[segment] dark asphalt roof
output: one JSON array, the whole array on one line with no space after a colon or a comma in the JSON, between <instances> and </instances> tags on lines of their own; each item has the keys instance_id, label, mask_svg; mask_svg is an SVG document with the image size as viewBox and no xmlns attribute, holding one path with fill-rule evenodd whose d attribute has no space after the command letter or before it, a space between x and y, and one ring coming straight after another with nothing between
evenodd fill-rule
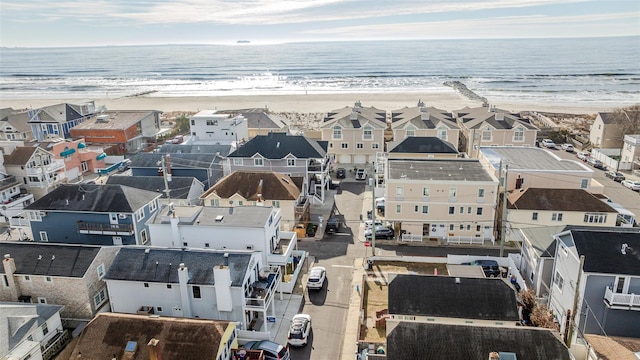
<instances>
[{"instance_id":1,"label":"dark asphalt roof","mask_svg":"<svg viewBox=\"0 0 640 360\"><path fill-rule=\"evenodd\" d=\"M156 198L161 196L157 193L121 185L74 184L63 184L27 207L26 210L45 210L76 211L118 213L132 213L138 210Z\"/></svg>"},{"instance_id":2,"label":"dark asphalt roof","mask_svg":"<svg viewBox=\"0 0 640 360\"><path fill-rule=\"evenodd\" d=\"M270 159L284 159L289 153L298 158L315 159L324 158L327 152L327 142L313 140L300 135L289 135L286 133L274 133L276 132L265 135L257 135L227 157L236 157L249 158L254 156L255 154L259 154L265 158Z\"/></svg>"},{"instance_id":3,"label":"dark asphalt roof","mask_svg":"<svg viewBox=\"0 0 640 360\"><path fill-rule=\"evenodd\" d=\"M428 316L465 319L508 321L518 321L519 317L514 289L500 278L459 278L461 283L456 283L456 277L440 276L399 275L389 284L389 314Z\"/></svg>"},{"instance_id":4,"label":"dark asphalt roof","mask_svg":"<svg viewBox=\"0 0 640 360\"><path fill-rule=\"evenodd\" d=\"M14 259L16 267L16 274L51 276L75 277L79 278L83 277L89 267L101 249L101 246L54 244L41 244L25 242L0 242L0 253L2 256L9 254ZM4 267L0 267L0 272L4 274Z\"/></svg>"},{"instance_id":5,"label":"dark asphalt roof","mask_svg":"<svg viewBox=\"0 0 640 360\"><path fill-rule=\"evenodd\" d=\"M508 195L508 208L512 209L531 210L548 210L586 212L616 213L616 210L584 189L563 189L541 188L529 188L523 191L516 191Z\"/></svg>"},{"instance_id":6,"label":"dark asphalt roof","mask_svg":"<svg viewBox=\"0 0 640 360\"><path fill-rule=\"evenodd\" d=\"M299 197L301 190L291 177L272 171L259 172L245 171L235 171L221 179L200 197L204 199L211 194L215 193L220 197L224 199L229 198L235 194L240 194L244 199L255 201L259 199L259 193L263 200L295 200Z\"/></svg>"},{"instance_id":7,"label":"dark asphalt roof","mask_svg":"<svg viewBox=\"0 0 640 360\"><path fill-rule=\"evenodd\" d=\"M212 144L214 145L194 145L176 144L166 143L158 149L158 153L162 153L179 154L183 153L200 154L218 154L221 156L227 156L231 152L232 146L230 145Z\"/></svg>"},{"instance_id":8,"label":"dark asphalt roof","mask_svg":"<svg viewBox=\"0 0 640 360\"><path fill-rule=\"evenodd\" d=\"M128 246L121 249L112 264L104 279L146 282L178 283L178 267L183 262L189 271L189 284L198 285L215 285L213 270L215 266L224 264L224 252L218 252L207 250L183 249L176 249ZM232 283L232 286L242 286L252 256L251 253L234 253L230 252L228 261Z\"/></svg>"},{"instance_id":9,"label":"dark asphalt roof","mask_svg":"<svg viewBox=\"0 0 640 360\"><path fill-rule=\"evenodd\" d=\"M166 198L164 178L160 176L109 176L106 182L107 185L123 185L138 189L140 189L155 192L161 195L161 198ZM171 181L167 182L170 190L170 196L174 199L187 199L193 183L198 180L193 177L173 177L172 175Z\"/></svg>"},{"instance_id":10,"label":"dark asphalt roof","mask_svg":"<svg viewBox=\"0 0 640 360\"><path fill-rule=\"evenodd\" d=\"M387 336L387 359L435 359L458 360L488 360L490 352L515 353L518 360L571 360L568 350L555 333L547 329L524 327L488 327L469 325L457 325L411 322L401 321Z\"/></svg>"},{"instance_id":11,"label":"dark asphalt roof","mask_svg":"<svg viewBox=\"0 0 640 360\"><path fill-rule=\"evenodd\" d=\"M571 235L575 244L578 255L585 255L585 260L583 270L587 272L611 274L619 274L635 276L640 276L640 233L623 232L602 230L588 230L571 230ZM627 244L626 254L623 254L621 250L623 244Z\"/></svg>"},{"instance_id":12,"label":"dark asphalt roof","mask_svg":"<svg viewBox=\"0 0 640 360\"><path fill-rule=\"evenodd\" d=\"M452 144L437 137L407 137L390 151L392 153L440 153L457 154L458 152L456 148Z\"/></svg>"},{"instance_id":13,"label":"dark asphalt roof","mask_svg":"<svg viewBox=\"0 0 640 360\"><path fill-rule=\"evenodd\" d=\"M192 169L196 168L201 169L207 169L213 166L221 160L222 158L214 153L213 154L205 153L172 153L170 156L170 162L171 168L180 169ZM137 168L160 168L161 158L167 155L160 153L139 153L130 158L131 162L130 166Z\"/></svg>"},{"instance_id":14,"label":"dark asphalt roof","mask_svg":"<svg viewBox=\"0 0 640 360\"><path fill-rule=\"evenodd\" d=\"M35 147L16 147L14 151L10 154L4 154L4 165L25 165L31 158L36 151L37 151L38 147L34 146Z\"/></svg>"}]
</instances>

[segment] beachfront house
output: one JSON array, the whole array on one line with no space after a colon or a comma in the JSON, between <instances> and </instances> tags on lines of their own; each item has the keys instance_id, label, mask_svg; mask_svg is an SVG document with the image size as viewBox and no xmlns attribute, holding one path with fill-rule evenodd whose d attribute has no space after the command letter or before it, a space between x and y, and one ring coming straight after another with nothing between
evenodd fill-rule
<instances>
[{"instance_id":1,"label":"beachfront house","mask_svg":"<svg viewBox=\"0 0 640 360\"><path fill-rule=\"evenodd\" d=\"M156 176L162 178L165 170L167 176L176 177L191 177L195 178L203 184L205 190L218 181L223 175L223 163L227 161L224 156L217 153L204 152L200 153L145 153L141 152L129 158L131 171L133 176ZM184 146L189 149L188 145ZM168 177L166 181L170 181Z\"/></svg>"},{"instance_id":2,"label":"beachfront house","mask_svg":"<svg viewBox=\"0 0 640 360\"><path fill-rule=\"evenodd\" d=\"M252 206L271 207L280 209L282 218L281 223L281 229L291 230L300 222L306 223L309 219L309 204L302 191L305 186L303 177L293 177L272 171L250 171L238 170L224 177L201 196L203 206L220 207Z\"/></svg>"},{"instance_id":3,"label":"beachfront house","mask_svg":"<svg viewBox=\"0 0 640 360\"><path fill-rule=\"evenodd\" d=\"M160 117L161 111L110 110L97 113L93 115L71 129L70 133L73 138L84 138L87 144L99 146L110 147L113 154L121 155L143 151L156 142L156 137L160 132Z\"/></svg>"},{"instance_id":4,"label":"beachfront house","mask_svg":"<svg viewBox=\"0 0 640 360\"><path fill-rule=\"evenodd\" d=\"M70 333L64 330L60 316L63 306L58 305L0 302L0 328L5 329L0 334L0 353L3 359L50 359L71 339Z\"/></svg>"},{"instance_id":5,"label":"beachfront house","mask_svg":"<svg viewBox=\"0 0 640 360\"><path fill-rule=\"evenodd\" d=\"M72 346L68 359L112 359L114 354L123 354L122 358L155 360L168 359L201 359L232 360L232 349L238 347L236 324L230 321L195 319L187 319L164 316L151 316L140 314L101 313L89 322Z\"/></svg>"},{"instance_id":6,"label":"beachfront house","mask_svg":"<svg viewBox=\"0 0 640 360\"><path fill-rule=\"evenodd\" d=\"M322 140L328 142L328 150L334 162L345 165L373 163L376 158L377 153L384 151L384 132L387 127L386 118L386 111L372 107L363 107L358 100L353 107L346 107L329 112L326 116L321 127Z\"/></svg>"},{"instance_id":7,"label":"beachfront house","mask_svg":"<svg viewBox=\"0 0 640 360\"><path fill-rule=\"evenodd\" d=\"M252 329L266 331L268 325L267 316L275 316L275 308L274 304L276 291L282 279L278 269L264 266L257 252L245 251L181 249L149 247L124 247L119 252L104 278L107 284L112 312L139 314L236 321L241 329Z\"/></svg>"},{"instance_id":8,"label":"beachfront house","mask_svg":"<svg viewBox=\"0 0 640 360\"><path fill-rule=\"evenodd\" d=\"M632 117L638 117L639 111L623 111L609 112L598 112L596 117L590 129L589 140L592 147L607 149L620 149L623 143L625 124L630 123Z\"/></svg>"},{"instance_id":9,"label":"beachfront house","mask_svg":"<svg viewBox=\"0 0 640 360\"><path fill-rule=\"evenodd\" d=\"M330 160L327 151L327 142L310 139L302 135L290 135L286 133L274 133L259 135L253 138L233 152L228 155L224 170L225 176L237 170L254 171L273 171L293 177L302 177L307 186L303 188L303 194L313 201L324 203L326 190L328 189Z\"/></svg>"},{"instance_id":10,"label":"beachfront house","mask_svg":"<svg viewBox=\"0 0 640 360\"><path fill-rule=\"evenodd\" d=\"M427 107L421 100L416 107L407 107L391 111L391 128L393 132L393 141L399 142L410 137L436 137L444 141L451 143L457 150L459 145L459 139L460 129L455 119L451 113L434 107Z\"/></svg>"},{"instance_id":11,"label":"beachfront house","mask_svg":"<svg viewBox=\"0 0 640 360\"><path fill-rule=\"evenodd\" d=\"M0 140L28 140L33 139L32 130L28 123L29 118L27 112L21 112L14 110L11 108L0 109Z\"/></svg>"},{"instance_id":12,"label":"beachfront house","mask_svg":"<svg viewBox=\"0 0 640 360\"><path fill-rule=\"evenodd\" d=\"M468 108L468 107L452 112L460 127L461 137L460 151L465 152L469 157L478 158L481 146L513 146L522 147L535 146L535 143L539 129L524 118L517 114L489 106L489 107Z\"/></svg>"},{"instance_id":13,"label":"beachfront house","mask_svg":"<svg viewBox=\"0 0 640 360\"><path fill-rule=\"evenodd\" d=\"M619 170L623 170L634 171L640 170L640 134L631 134L624 136L624 144L622 148L621 154L621 158L619 166Z\"/></svg>"},{"instance_id":14,"label":"beachfront house","mask_svg":"<svg viewBox=\"0 0 640 360\"><path fill-rule=\"evenodd\" d=\"M150 191L160 194L158 201L159 206L173 204L180 206L189 205L200 205L200 197L204 191L204 184L194 177L184 177L172 176L170 181L165 182L162 176L116 176L108 176L105 185L123 185L128 187Z\"/></svg>"},{"instance_id":15,"label":"beachfront house","mask_svg":"<svg viewBox=\"0 0 640 360\"><path fill-rule=\"evenodd\" d=\"M65 165L64 160L56 158L53 153L40 147L17 147L9 154L4 154L4 166L8 175L13 175L25 191L32 194L36 200L41 198L61 184L65 182Z\"/></svg>"},{"instance_id":16,"label":"beachfront house","mask_svg":"<svg viewBox=\"0 0 640 360\"><path fill-rule=\"evenodd\" d=\"M486 241L493 243L495 239L494 234L494 224L498 187L498 180L476 159L427 159L419 160L389 159L385 178L386 190L385 219L394 223L399 234L398 241L426 241L431 240L442 241L447 244L482 244Z\"/></svg>"},{"instance_id":17,"label":"beachfront house","mask_svg":"<svg viewBox=\"0 0 640 360\"><path fill-rule=\"evenodd\" d=\"M137 189L121 185L71 184L63 184L48 194L28 206L25 210L27 214L34 241L76 244L109 245L120 245L149 244L149 230L145 222L157 212L160 193Z\"/></svg>"},{"instance_id":18,"label":"beachfront house","mask_svg":"<svg viewBox=\"0 0 640 360\"><path fill-rule=\"evenodd\" d=\"M29 242L0 242L0 253L4 256L0 276L4 284L0 288L0 301L63 305L61 316L68 319L90 319L98 312L109 311L108 296L106 285L103 279L120 247L37 243Z\"/></svg>"},{"instance_id":19,"label":"beachfront house","mask_svg":"<svg viewBox=\"0 0 640 360\"><path fill-rule=\"evenodd\" d=\"M232 110L226 110L223 112L227 113L238 114L245 118L247 122L248 132L248 140L258 135L265 135L271 132L289 132L291 125L289 120L272 112L265 108L250 108L252 109Z\"/></svg>"},{"instance_id":20,"label":"beachfront house","mask_svg":"<svg viewBox=\"0 0 640 360\"><path fill-rule=\"evenodd\" d=\"M549 297L549 306L556 318L563 334L569 324L574 324L572 338L575 342L579 334L592 334L612 336L640 337L640 260L637 249L640 249L640 235L636 229L611 228L597 229L571 229L555 235L556 241L555 261L552 284Z\"/></svg>"},{"instance_id":21,"label":"beachfront house","mask_svg":"<svg viewBox=\"0 0 640 360\"><path fill-rule=\"evenodd\" d=\"M244 142L249 139L248 130L248 121L242 116L218 112L217 110L202 110L189 117L190 123L190 133L191 135L190 144L236 144L239 142Z\"/></svg>"},{"instance_id":22,"label":"beachfront house","mask_svg":"<svg viewBox=\"0 0 640 360\"><path fill-rule=\"evenodd\" d=\"M96 113L96 109L94 101L87 101L89 102L75 104L71 103L63 103L35 109L31 109L27 111L28 120L34 140L42 141L51 138L72 138L71 129L77 126Z\"/></svg>"},{"instance_id":23,"label":"beachfront house","mask_svg":"<svg viewBox=\"0 0 640 360\"><path fill-rule=\"evenodd\" d=\"M594 194L602 194L605 186L594 178L594 170L581 161L562 159L551 151L544 149L533 147L499 146L490 147L481 147L479 151L480 161L485 164L496 177L507 177L506 187L507 191L531 188L564 189L582 189Z\"/></svg>"},{"instance_id":24,"label":"beachfront house","mask_svg":"<svg viewBox=\"0 0 640 360\"><path fill-rule=\"evenodd\" d=\"M214 207L192 206L188 207L176 206L168 206L161 209L156 216L150 218L148 224L150 232L151 246L178 248L205 249L219 249L257 252L263 264L282 267L283 273L287 264L293 264L293 256L302 257L302 252L296 250L297 239L296 232L280 231L281 213L279 209L270 207L245 206L235 207Z\"/></svg>"}]
</instances>

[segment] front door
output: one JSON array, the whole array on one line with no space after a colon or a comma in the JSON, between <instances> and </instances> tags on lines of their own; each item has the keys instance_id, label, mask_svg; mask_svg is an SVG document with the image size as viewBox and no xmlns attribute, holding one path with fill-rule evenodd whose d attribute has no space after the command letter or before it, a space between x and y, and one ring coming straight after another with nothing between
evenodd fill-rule
<instances>
[{"instance_id":1,"label":"front door","mask_svg":"<svg viewBox=\"0 0 640 360\"><path fill-rule=\"evenodd\" d=\"M118 214L116 213L111 213L109 214L110 220L110 224L113 225L117 225L118 223Z\"/></svg>"}]
</instances>

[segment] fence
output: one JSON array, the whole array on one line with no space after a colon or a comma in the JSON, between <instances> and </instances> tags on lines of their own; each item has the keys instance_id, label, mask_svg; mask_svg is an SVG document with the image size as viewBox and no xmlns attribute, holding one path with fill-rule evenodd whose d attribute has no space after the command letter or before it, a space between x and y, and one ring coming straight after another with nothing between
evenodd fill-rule
<instances>
[{"instance_id":1,"label":"fence","mask_svg":"<svg viewBox=\"0 0 640 360\"><path fill-rule=\"evenodd\" d=\"M423 238L422 235L416 234L402 234L401 239L402 242L422 242Z\"/></svg>"}]
</instances>

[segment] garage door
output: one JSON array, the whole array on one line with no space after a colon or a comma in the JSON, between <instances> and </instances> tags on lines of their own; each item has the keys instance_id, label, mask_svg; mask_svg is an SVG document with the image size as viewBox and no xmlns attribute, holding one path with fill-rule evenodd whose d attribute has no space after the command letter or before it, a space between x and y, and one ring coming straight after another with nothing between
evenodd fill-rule
<instances>
[{"instance_id":1,"label":"garage door","mask_svg":"<svg viewBox=\"0 0 640 360\"><path fill-rule=\"evenodd\" d=\"M344 164L350 164L351 162L351 155L339 155L338 162Z\"/></svg>"},{"instance_id":2,"label":"garage door","mask_svg":"<svg viewBox=\"0 0 640 360\"><path fill-rule=\"evenodd\" d=\"M363 164L367 162L367 156L365 155L355 155L354 158L354 163L357 164Z\"/></svg>"}]
</instances>

